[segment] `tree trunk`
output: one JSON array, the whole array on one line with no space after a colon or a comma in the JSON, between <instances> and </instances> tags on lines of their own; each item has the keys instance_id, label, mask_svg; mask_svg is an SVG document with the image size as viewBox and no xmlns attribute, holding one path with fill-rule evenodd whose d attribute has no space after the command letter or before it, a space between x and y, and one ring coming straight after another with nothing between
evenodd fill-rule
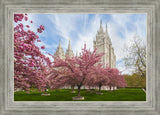
<instances>
[{"instance_id":1,"label":"tree trunk","mask_svg":"<svg viewBox=\"0 0 160 115\"><path fill-rule=\"evenodd\" d=\"M101 94L101 85L99 85L99 91Z\"/></svg>"},{"instance_id":2,"label":"tree trunk","mask_svg":"<svg viewBox=\"0 0 160 115\"><path fill-rule=\"evenodd\" d=\"M72 90L73 92L74 90L74 86L71 86Z\"/></svg>"},{"instance_id":3,"label":"tree trunk","mask_svg":"<svg viewBox=\"0 0 160 115\"><path fill-rule=\"evenodd\" d=\"M113 86L113 91L115 91L115 86Z\"/></svg>"},{"instance_id":4,"label":"tree trunk","mask_svg":"<svg viewBox=\"0 0 160 115\"><path fill-rule=\"evenodd\" d=\"M80 97L80 90L81 86L78 86L78 97Z\"/></svg>"},{"instance_id":5,"label":"tree trunk","mask_svg":"<svg viewBox=\"0 0 160 115\"><path fill-rule=\"evenodd\" d=\"M110 87L110 92L111 90L111 85Z\"/></svg>"}]
</instances>

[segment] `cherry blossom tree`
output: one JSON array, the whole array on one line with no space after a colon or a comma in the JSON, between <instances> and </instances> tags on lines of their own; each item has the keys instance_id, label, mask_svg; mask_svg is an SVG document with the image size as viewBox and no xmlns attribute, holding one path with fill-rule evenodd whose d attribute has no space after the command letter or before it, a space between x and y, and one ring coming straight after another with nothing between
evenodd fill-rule
<instances>
[{"instance_id":1,"label":"cherry blossom tree","mask_svg":"<svg viewBox=\"0 0 160 115\"><path fill-rule=\"evenodd\" d=\"M14 20L15 24L14 31L14 87L17 88L21 88L24 90L29 90L29 88L33 87L38 88L38 89L43 91L45 88L49 78L45 77L47 75L50 65L51 67L51 62L48 57L41 53L40 49L37 45L36 47L36 42L40 42L39 37L37 33L41 33L44 31L44 26L42 25L39 26L36 33L29 29L30 27L29 25L25 25L21 22L24 21L29 21L27 15L28 14L14 14ZM44 49L45 47L46 46L42 46L41 49ZM30 24L33 24L33 21L30 21Z\"/></svg>"},{"instance_id":2,"label":"cherry blossom tree","mask_svg":"<svg viewBox=\"0 0 160 115\"><path fill-rule=\"evenodd\" d=\"M70 78L71 77L67 77L67 71L65 69L61 68L60 69L58 68L59 69L55 68L56 69L53 68L51 72L50 70L50 73L48 77L50 81L50 88L52 89L56 89L64 87L64 86L69 84Z\"/></svg>"},{"instance_id":3,"label":"cherry blossom tree","mask_svg":"<svg viewBox=\"0 0 160 115\"><path fill-rule=\"evenodd\" d=\"M86 44L85 44L83 49L82 47L82 53L81 51L80 56L76 57L62 59L54 57L55 59L54 63L54 67L62 67L66 69L66 73L65 71L63 75L60 75L62 76L57 78L62 79L65 81L68 80L72 81L72 83L74 83L78 88L78 96L76 97L80 97L80 91L82 86L87 82L87 78L89 74L90 69L97 63L101 61L101 56L102 58L103 54L97 54L96 49L92 52L86 48Z\"/></svg>"},{"instance_id":4,"label":"cherry blossom tree","mask_svg":"<svg viewBox=\"0 0 160 115\"><path fill-rule=\"evenodd\" d=\"M98 64L94 66L90 69L88 80L87 78L87 84L85 85L94 86L98 86L99 90L99 94L101 94L101 87L103 86L107 86L109 82L109 77L107 72L109 71L106 71L102 64Z\"/></svg>"},{"instance_id":5,"label":"cherry blossom tree","mask_svg":"<svg viewBox=\"0 0 160 115\"><path fill-rule=\"evenodd\" d=\"M123 75L122 76L119 70L115 68L111 68L107 66L105 67L104 67L100 64L97 65L92 67L89 73L90 73L90 77L88 77L87 85L92 86L98 86L99 88L99 92L101 95L101 87L104 86L110 86L110 91L111 89L111 87L124 87L128 86L126 84L126 82Z\"/></svg>"},{"instance_id":6,"label":"cherry blossom tree","mask_svg":"<svg viewBox=\"0 0 160 115\"><path fill-rule=\"evenodd\" d=\"M120 71L116 68L114 68L106 67L106 70L109 77L109 81L108 86L110 86L110 90L111 90L111 86L116 87L114 86L119 87L126 87L126 85L127 87L126 82L123 75L121 75Z\"/></svg>"}]
</instances>

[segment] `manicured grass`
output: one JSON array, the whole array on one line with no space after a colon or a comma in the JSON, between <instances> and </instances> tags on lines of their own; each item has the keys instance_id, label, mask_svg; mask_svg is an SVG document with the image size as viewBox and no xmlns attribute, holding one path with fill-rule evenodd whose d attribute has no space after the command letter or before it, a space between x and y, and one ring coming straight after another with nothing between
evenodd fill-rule
<instances>
[{"instance_id":1,"label":"manicured grass","mask_svg":"<svg viewBox=\"0 0 160 115\"><path fill-rule=\"evenodd\" d=\"M99 95L95 93L91 93L86 91L87 90L81 90L81 96L84 96L85 100L83 101L146 101L146 95L144 91L142 89L138 88L122 88L115 91L102 91L103 95ZM77 89L76 91L75 89L76 93L70 93L71 91L71 89L60 89L58 90L48 91L48 93L52 94L49 96L41 96L41 93L36 92L32 92L32 90L28 95L27 93L22 91L16 92L14 94L14 100L17 101L72 101L72 97L77 96Z\"/></svg>"}]
</instances>

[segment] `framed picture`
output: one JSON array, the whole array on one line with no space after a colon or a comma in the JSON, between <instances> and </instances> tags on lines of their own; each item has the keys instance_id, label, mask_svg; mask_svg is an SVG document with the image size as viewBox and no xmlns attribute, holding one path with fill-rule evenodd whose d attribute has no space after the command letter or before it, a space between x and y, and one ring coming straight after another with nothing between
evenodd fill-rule
<instances>
[{"instance_id":1,"label":"framed picture","mask_svg":"<svg viewBox=\"0 0 160 115\"><path fill-rule=\"evenodd\" d=\"M67 1L63 0L57 1L58 0L38 1L27 1L23 0L19 1L9 1L5 0L1 2L1 27L3 28L1 32L1 74L0 81L1 89L0 100L1 114L57 114L117 114L131 115L135 114L144 115L142 114L156 115L160 114L159 105L160 100L159 95L159 68L160 55L158 50L159 48L159 32L160 14L158 13L160 9L160 1L157 0L153 1L140 1L136 2L132 0L128 1L116 1L102 0L98 1L94 0L92 1L86 0L82 1L78 0L74 1L68 0ZM57 98L55 100L49 99L48 95L52 95L53 94L43 93L40 97L48 97L39 101L39 97L32 97L29 98L22 95L18 97L19 89L23 95L23 90L25 90L25 94L30 93L27 88L25 87L34 88L38 88L47 91L49 88L43 85L48 83L45 78L41 77L41 73L38 73L43 69L37 69L37 72L32 73L32 70L27 69L28 65L32 69L34 69L35 65L29 56L35 55L42 52L43 53L39 55L41 58L44 53L46 57L42 62L38 57L36 58L41 64L36 67L41 67L48 63L47 59L58 60L55 67L60 67L64 61L60 59L66 56L68 60L72 60L68 56L72 57L73 54L76 58L73 62L77 64L79 63L74 61L77 60L79 55L83 57L81 53L81 47L84 51L85 47L90 47L91 52L96 49L98 53L95 57L100 53L104 53L101 60L103 68L106 67L111 70L106 74L111 74L111 71L117 72L113 68L118 68L122 73L128 72L128 69L124 72L123 69L124 65L119 66L118 64L122 61L121 55L128 55L118 48L124 46L124 41L127 45L128 42L115 38L125 38L124 31L118 31L114 29L125 29L123 23L128 23L125 25L127 29L127 33L137 32L129 36L136 40L137 34L143 39L146 46L143 51L147 53L143 57L146 57L145 74L144 86L138 86L145 89L141 90L142 94L138 95L135 94L135 99L131 98L124 99L121 97L116 97L116 91L114 92L115 99L108 97L105 100L106 91L100 92L102 90L107 90L107 88L114 90L118 87L126 87L125 83L120 84L110 85L108 81L107 87L99 87L99 85L95 85L98 80L93 80L91 84L91 79L81 83L86 85L77 85L75 91L77 91L78 96L68 100ZM85 98L80 94L81 88L85 90L90 89L90 84L94 91L100 90L95 94L102 96L98 99ZM20 56L16 51L22 50L20 47L27 43L31 50L30 52L22 51L26 53L22 61L27 65L26 68L19 63L16 63ZM61 86L62 91L71 90L72 86L63 84L63 85L59 84L59 83L53 88ZM20 72L24 67L23 74L27 70L26 74L31 76L32 80L29 81L27 77L21 77ZM22 34L26 41L22 45L22 41L19 42L16 36L21 37ZM41 82L37 82L38 80L34 83L33 75L37 75ZM67 74L71 71L65 69L66 75L70 76L74 74ZM75 35L78 32L85 35L80 37ZM53 45L48 38L53 37L58 39L53 39ZM126 56L124 61L128 64L134 60L127 61ZM77 97L86 101L71 101L73 100L77 100ZM25 36L26 32L30 40L26 40ZM101 67L99 66L98 70L94 69L94 73L99 71ZM120 74L116 74L118 80L120 81ZM21 29L24 33L17 34ZM18 21L24 21L22 26ZM37 54L31 52L35 49ZM78 71L77 65L73 67ZM129 78L125 76L126 83ZM129 86L136 86L132 84L126 84ZM32 24L39 25L37 26L29 26ZM136 42L140 47L140 41ZM94 79L96 76L90 74L89 76L93 76ZM94 60L94 58L90 58L89 61ZM35 85L30 86L30 82ZM62 96L66 98L68 94ZM45 73L49 70L46 68ZM36 19L32 19L35 15ZM108 19L109 15L112 19ZM49 25L53 24L53 28ZM63 50L64 47L65 52L59 50ZM62 70L62 68L54 71ZM14 76L18 73L18 77ZM131 77L135 77L133 73ZM23 25L26 28L23 30ZM33 32L28 30L29 29L33 30ZM87 32L93 34L86 34ZM126 90L127 89L123 89L122 92ZM108 78L112 81L111 77ZM33 44L32 41L36 41ZM22 80L19 83L18 80ZM66 83L72 83L70 82L65 82ZM113 21L115 25L113 26ZM85 38L86 35L88 39ZM19 87L23 85L24 87Z\"/></svg>"},{"instance_id":2,"label":"framed picture","mask_svg":"<svg viewBox=\"0 0 160 115\"><path fill-rule=\"evenodd\" d=\"M83 101L146 101L146 95L145 91L146 87L146 23L147 19L146 14L72 14L29 14L14 14L14 88L14 101L72 101L72 96L75 101L75 94L78 93L79 97L83 99ZM47 96L46 98L38 94L40 93ZM34 33L37 33L38 38L37 39ZM83 55L86 55L89 58L84 58ZM32 34L32 38L30 38L30 34ZM80 60L83 56L84 60ZM29 32L33 30L33 33ZM90 52L89 56L87 52ZM62 69L58 69L59 66Z\"/></svg>"}]
</instances>

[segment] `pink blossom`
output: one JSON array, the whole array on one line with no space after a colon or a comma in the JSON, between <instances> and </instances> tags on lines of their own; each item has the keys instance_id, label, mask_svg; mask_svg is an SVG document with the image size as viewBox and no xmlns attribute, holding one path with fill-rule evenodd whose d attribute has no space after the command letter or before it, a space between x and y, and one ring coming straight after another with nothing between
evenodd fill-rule
<instances>
[{"instance_id":1,"label":"pink blossom","mask_svg":"<svg viewBox=\"0 0 160 115\"><path fill-rule=\"evenodd\" d=\"M42 33L44 31L44 27L45 26L41 25L40 26L37 30L37 32Z\"/></svg>"},{"instance_id":2,"label":"pink blossom","mask_svg":"<svg viewBox=\"0 0 160 115\"><path fill-rule=\"evenodd\" d=\"M14 14L14 20L17 24L18 21L22 21L22 20L24 16L23 14Z\"/></svg>"},{"instance_id":3,"label":"pink blossom","mask_svg":"<svg viewBox=\"0 0 160 115\"><path fill-rule=\"evenodd\" d=\"M40 25L40 29L43 30L44 30L44 26L42 25Z\"/></svg>"},{"instance_id":4,"label":"pink blossom","mask_svg":"<svg viewBox=\"0 0 160 115\"><path fill-rule=\"evenodd\" d=\"M27 25L25 26L28 28L31 26Z\"/></svg>"},{"instance_id":5,"label":"pink blossom","mask_svg":"<svg viewBox=\"0 0 160 115\"><path fill-rule=\"evenodd\" d=\"M41 42L41 40L37 40L37 42Z\"/></svg>"},{"instance_id":6,"label":"pink blossom","mask_svg":"<svg viewBox=\"0 0 160 115\"><path fill-rule=\"evenodd\" d=\"M45 49L45 46L41 46L41 49Z\"/></svg>"},{"instance_id":7,"label":"pink blossom","mask_svg":"<svg viewBox=\"0 0 160 115\"><path fill-rule=\"evenodd\" d=\"M25 19L26 22L28 19L29 18L25 16L24 20Z\"/></svg>"},{"instance_id":8,"label":"pink blossom","mask_svg":"<svg viewBox=\"0 0 160 115\"><path fill-rule=\"evenodd\" d=\"M38 28L37 31L37 32L42 33L42 30Z\"/></svg>"}]
</instances>

